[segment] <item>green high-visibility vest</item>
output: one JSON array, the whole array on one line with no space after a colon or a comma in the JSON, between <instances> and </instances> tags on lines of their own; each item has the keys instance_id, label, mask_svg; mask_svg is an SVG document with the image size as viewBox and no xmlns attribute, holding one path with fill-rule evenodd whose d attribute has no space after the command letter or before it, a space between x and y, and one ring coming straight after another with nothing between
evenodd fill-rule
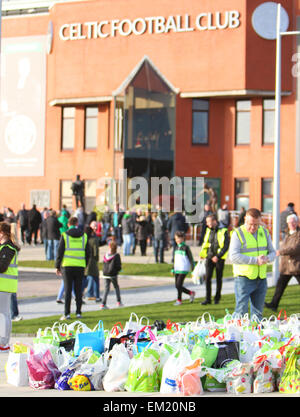
<instances>
[{"instance_id":1,"label":"green high-visibility vest","mask_svg":"<svg viewBox=\"0 0 300 417\"><path fill-rule=\"evenodd\" d=\"M18 282L18 269L17 250L13 247L8 244L5 244L1 245L0 250L4 247L6 246L13 250L15 254L11 261L9 266L5 272L0 274L0 292L15 293L17 292Z\"/></svg>"},{"instance_id":2,"label":"green high-visibility vest","mask_svg":"<svg viewBox=\"0 0 300 417\"><path fill-rule=\"evenodd\" d=\"M87 236L85 233L79 237L73 237L64 232L62 235L64 239L65 243L65 249L63 258L62 263L62 267L66 267L70 266L74 267L81 267L86 268L85 250L87 243Z\"/></svg>"},{"instance_id":3,"label":"green high-visibility vest","mask_svg":"<svg viewBox=\"0 0 300 417\"><path fill-rule=\"evenodd\" d=\"M248 233L244 224L235 230L241 242L241 254L251 257L255 257L268 254L268 239L269 231L265 228L263 226L259 226L257 233L257 241L252 233ZM243 264L233 264L233 273L235 277L240 276L244 276L250 279L254 279L259 278L264 279L267 275L267 264L262 265L260 266L256 264L251 265Z\"/></svg>"},{"instance_id":4,"label":"green high-visibility vest","mask_svg":"<svg viewBox=\"0 0 300 417\"><path fill-rule=\"evenodd\" d=\"M207 227L203 242L203 243L199 256L202 258L206 258L209 247L210 247L209 238L211 231L211 229ZM225 241L225 233L226 233L228 229L226 228L221 228L217 230L217 237L219 248L218 247L218 252L219 252L223 249ZM226 259L228 254L227 250L226 253L220 258L222 259Z\"/></svg>"}]
</instances>

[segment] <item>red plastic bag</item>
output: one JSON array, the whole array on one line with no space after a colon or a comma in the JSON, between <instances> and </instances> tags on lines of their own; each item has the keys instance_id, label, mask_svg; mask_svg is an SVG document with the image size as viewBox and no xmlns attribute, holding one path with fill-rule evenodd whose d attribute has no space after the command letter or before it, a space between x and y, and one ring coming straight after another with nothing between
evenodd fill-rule
<instances>
[{"instance_id":1,"label":"red plastic bag","mask_svg":"<svg viewBox=\"0 0 300 417\"><path fill-rule=\"evenodd\" d=\"M28 368L29 384L32 388L39 389L49 389L54 388L55 381L58 379L61 373L58 369L54 362L50 351L48 350L43 353L41 352L36 354L31 350L29 358L26 360Z\"/></svg>"}]
</instances>

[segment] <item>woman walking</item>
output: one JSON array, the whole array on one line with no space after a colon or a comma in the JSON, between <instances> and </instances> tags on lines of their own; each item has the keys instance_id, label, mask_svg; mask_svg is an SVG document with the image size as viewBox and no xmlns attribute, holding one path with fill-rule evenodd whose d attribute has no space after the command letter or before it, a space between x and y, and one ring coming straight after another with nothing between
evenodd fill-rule
<instances>
[{"instance_id":1,"label":"woman walking","mask_svg":"<svg viewBox=\"0 0 300 417\"><path fill-rule=\"evenodd\" d=\"M280 275L276 287L274 295L270 303L265 302L265 306L276 312L281 298L291 278L292 278L294 275L300 285L300 229L297 215L292 214L287 217L286 221L288 227L286 231L285 238L276 254L280 256L280 270L279 268Z\"/></svg>"}]
</instances>

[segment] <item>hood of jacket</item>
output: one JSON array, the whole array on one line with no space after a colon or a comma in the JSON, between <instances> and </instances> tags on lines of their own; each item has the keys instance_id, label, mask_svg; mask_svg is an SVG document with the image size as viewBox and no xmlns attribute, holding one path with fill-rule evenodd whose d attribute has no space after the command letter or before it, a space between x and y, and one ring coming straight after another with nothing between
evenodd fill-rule
<instances>
[{"instance_id":1,"label":"hood of jacket","mask_svg":"<svg viewBox=\"0 0 300 417\"><path fill-rule=\"evenodd\" d=\"M84 233L83 231L82 231L78 228L71 228L67 230L66 233L67 234L72 237L82 237Z\"/></svg>"}]
</instances>

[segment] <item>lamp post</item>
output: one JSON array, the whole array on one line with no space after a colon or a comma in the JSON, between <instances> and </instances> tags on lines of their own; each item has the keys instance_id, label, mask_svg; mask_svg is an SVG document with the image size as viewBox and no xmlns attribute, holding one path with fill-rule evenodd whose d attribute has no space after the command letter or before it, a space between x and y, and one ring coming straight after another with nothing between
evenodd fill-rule
<instances>
[{"instance_id":1,"label":"lamp post","mask_svg":"<svg viewBox=\"0 0 300 417\"><path fill-rule=\"evenodd\" d=\"M276 250L279 249L280 233L280 124L281 102L281 60L282 40L282 36L295 35L300 35L300 31L280 32L281 20L281 4L277 4L276 45L276 71L275 94L275 126L274 149L274 173L273 196L273 244ZM278 257L276 257L273 267L273 284L276 285L278 277L279 263Z\"/></svg>"}]
</instances>

